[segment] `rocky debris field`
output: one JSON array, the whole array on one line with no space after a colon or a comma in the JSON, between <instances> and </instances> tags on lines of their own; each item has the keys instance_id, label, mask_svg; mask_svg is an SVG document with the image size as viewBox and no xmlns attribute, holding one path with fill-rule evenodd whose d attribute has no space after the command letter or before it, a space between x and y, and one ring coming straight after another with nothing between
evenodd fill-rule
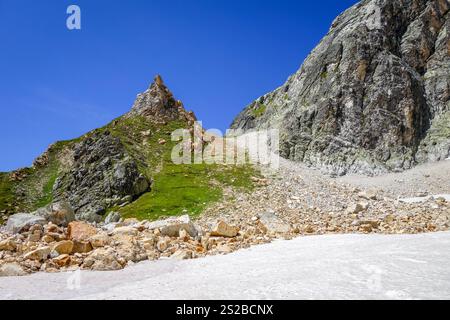
<instances>
[{"instance_id":1,"label":"rocky debris field","mask_svg":"<svg viewBox=\"0 0 450 320\"><path fill-rule=\"evenodd\" d=\"M275 239L291 239L298 236L351 233L373 234L412 234L450 230L450 193L445 184L441 184L440 195L432 197L428 190L436 191L438 181L424 179L422 184L408 184L418 176L414 170L401 174L407 188L400 194L405 195L407 189L410 197L420 197L421 201L407 201L394 197L390 189L377 188L364 182L364 178L345 181L327 176L289 161L282 160L280 169L276 172L266 172L264 178L253 178L258 187L250 194L228 189L222 202L209 207L198 219L191 220L188 215L156 221L139 221L135 219L122 219L118 213L110 213L103 223L76 222L73 210L66 203L56 203L31 214L17 214L10 217L0 233L0 276L16 276L40 271L53 272L81 269L96 270L117 270L141 261L165 258L184 260L198 258L210 255L227 254L240 249L271 242ZM450 167L450 161L436 164L443 173L442 166ZM396 181L392 174L384 177L386 181Z\"/></svg>"}]
</instances>

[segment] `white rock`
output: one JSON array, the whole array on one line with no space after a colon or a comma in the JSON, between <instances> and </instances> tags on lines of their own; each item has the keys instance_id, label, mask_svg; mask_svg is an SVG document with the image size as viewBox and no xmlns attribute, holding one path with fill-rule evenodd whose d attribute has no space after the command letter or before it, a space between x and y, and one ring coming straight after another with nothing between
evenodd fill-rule
<instances>
[{"instance_id":1,"label":"white rock","mask_svg":"<svg viewBox=\"0 0 450 320\"><path fill-rule=\"evenodd\" d=\"M266 212L259 214L259 218L262 225L266 228L268 232L279 233L287 233L291 231L291 226L273 213L271 212Z\"/></svg>"},{"instance_id":2,"label":"white rock","mask_svg":"<svg viewBox=\"0 0 450 320\"><path fill-rule=\"evenodd\" d=\"M191 237L197 237L198 231L194 224L191 221L189 215L182 215L184 216L170 218L165 220L161 220L147 223L146 226L149 230L159 229L162 235L173 237L178 237L180 229L185 229Z\"/></svg>"}]
</instances>

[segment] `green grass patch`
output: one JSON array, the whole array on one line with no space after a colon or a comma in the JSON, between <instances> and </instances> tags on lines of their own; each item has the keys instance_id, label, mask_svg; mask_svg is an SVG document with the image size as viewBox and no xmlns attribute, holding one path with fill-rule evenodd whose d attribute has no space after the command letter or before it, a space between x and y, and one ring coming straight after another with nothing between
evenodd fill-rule
<instances>
[{"instance_id":1,"label":"green grass patch","mask_svg":"<svg viewBox=\"0 0 450 320\"><path fill-rule=\"evenodd\" d=\"M222 189L227 186L238 188L249 191L254 187L250 177L257 175L254 169L249 166L230 166L199 164L187 165L182 165L166 164L165 168L154 177L154 182L151 192L145 194L129 205L123 208L116 209L126 218L131 217L142 219L153 220L161 217L178 215L188 212L192 217L200 214L209 204L221 200L223 195Z\"/></svg>"},{"instance_id":2,"label":"green grass patch","mask_svg":"<svg viewBox=\"0 0 450 320\"><path fill-rule=\"evenodd\" d=\"M182 128L187 124L180 121L175 121L162 126L150 124L143 118L134 119L128 119L123 123L119 123L112 131L126 145L129 152L134 155L138 154L141 158L142 164L142 170L153 182L151 191L143 195L132 203L122 208L111 208L119 212L125 217L152 220L167 216L181 215L186 212L193 216L200 214L207 206L222 199L224 187L228 186L245 190L250 190L254 187L250 177L258 175L255 169L249 165L243 166L234 166L199 164L189 164L177 165L172 162L171 157L172 148L179 142L171 141L171 134L174 130ZM152 133L146 138L145 145L142 137L131 136L137 131L148 131ZM158 144L161 139L165 140L166 144ZM140 130L135 130L136 126Z\"/></svg>"},{"instance_id":3,"label":"green grass patch","mask_svg":"<svg viewBox=\"0 0 450 320\"><path fill-rule=\"evenodd\" d=\"M252 110L252 114L257 118L260 117L265 114L266 110L267 110L267 106L263 104L259 104L256 108Z\"/></svg>"},{"instance_id":4,"label":"green grass patch","mask_svg":"<svg viewBox=\"0 0 450 320\"><path fill-rule=\"evenodd\" d=\"M14 210L15 195L14 190L14 184L9 178L9 174L7 173L0 173L0 211L5 211L10 212ZM1 216L0 217L0 224L3 223Z\"/></svg>"}]
</instances>

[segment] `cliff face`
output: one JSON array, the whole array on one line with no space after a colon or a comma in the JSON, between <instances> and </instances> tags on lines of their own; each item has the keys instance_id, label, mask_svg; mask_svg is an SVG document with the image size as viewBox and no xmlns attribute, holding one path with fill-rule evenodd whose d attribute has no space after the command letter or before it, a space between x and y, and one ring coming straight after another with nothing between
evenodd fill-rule
<instances>
[{"instance_id":1,"label":"cliff face","mask_svg":"<svg viewBox=\"0 0 450 320\"><path fill-rule=\"evenodd\" d=\"M410 168L418 163L443 159L450 154L450 2L445 0L364 0L349 9L335 19L329 32L307 58L298 72L291 76L283 86L251 103L233 122L232 128L246 131L270 128L280 128L280 153L284 157L303 162L334 174L343 174L354 172L373 174Z\"/></svg>"}]
</instances>

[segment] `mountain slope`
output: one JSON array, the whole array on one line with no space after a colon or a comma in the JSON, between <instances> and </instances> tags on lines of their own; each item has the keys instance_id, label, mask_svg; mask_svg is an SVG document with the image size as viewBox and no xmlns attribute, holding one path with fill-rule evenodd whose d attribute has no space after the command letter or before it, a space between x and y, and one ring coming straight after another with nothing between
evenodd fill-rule
<instances>
[{"instance_id":1,"label":"mountain slope","mask_svg":"<svg viewBox=\"0 0 450 320\"><path fill-rule=\"evenodd\" d=\"M152 219L162 216L182 214L185 210L191 214L199 214L209 203L221 199L223 187L252 188L251 178L255 173L251 167L247 166L236 167L196 165L174 165L171 160L171 150L178 142L171 141L171 133L178 128L191 128L196 120L194 114L185 110L182 103L176 100L158 75L148 90L138 96L130 112L101 128L92 131L74 140L58 142L49 147L47 151L34 161L33 167L0 174L0 213L6 216L13 213L33 211L55 201L65 201L71 205L79 219L91 221L100 221L107 212L113 210L121 212L125 216Z\"/></svg>"},{"instance_id":2,"label":"mountain slope","mask_svg":"<svg viewBox=\"0 0 450 320\"><path fill-rule=\"evenodd\" d=\"M280 155L293 160L303 162L334 174L345 174L351 172L371 174L408 169L418 163L446 158L450 152L450 4L448 0L364 0L347 10L334 21L329 32L307 58L298 72L291 76L283 86L251 103L233 122L232 128L247 131L270 128L280 128Z\"/></svg>"}]
</instances>

